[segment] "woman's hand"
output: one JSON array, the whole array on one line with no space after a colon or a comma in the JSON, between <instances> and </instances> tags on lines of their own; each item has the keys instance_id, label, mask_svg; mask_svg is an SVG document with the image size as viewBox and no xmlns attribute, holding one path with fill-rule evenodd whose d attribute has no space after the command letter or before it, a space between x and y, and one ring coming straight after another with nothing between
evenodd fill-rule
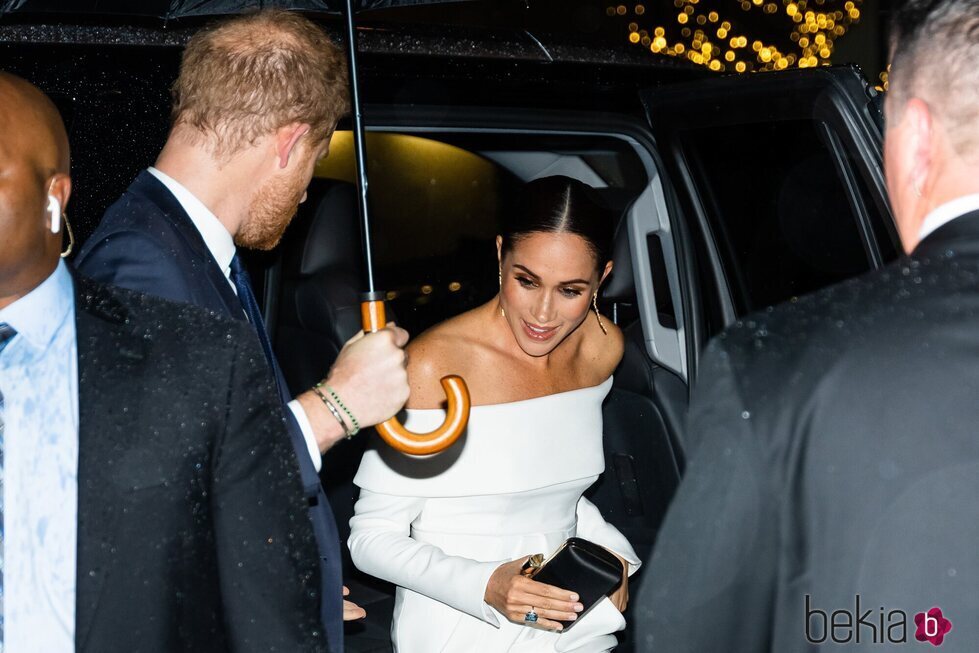
<instances>
[{"instance_id":1,"label":"woman's hand","mask_svg":"<svg viewBox=\"0 0 979 653\"><path fill-rule=\"evenodd\" d=\"M623 576L621 584L614 592L609 595L609 599L619 612L624 612L628 604L629 598L629 578L628 573L629 565L627 561L617 554L611 552L622 562L623 568Z\"/></svg>"},{"instance_id":2,"label":"woman's hand","mask_svg":"<svg viewBox=\"0 0 979 653\"><path fill-rule=\"evenodd\" d=\"M577 618L577 614L583 610L582 604L578 602L578 595L569 591L534 581L521 574L521 569L527 558L521 558L502 565L495 570L487 584L484 601L515 623L525 624L524 616L533 609L538 615L538 621L533 625L552 630L559 630L563 627L558 621L570 621Z\"/></svg>"}]
</instances>

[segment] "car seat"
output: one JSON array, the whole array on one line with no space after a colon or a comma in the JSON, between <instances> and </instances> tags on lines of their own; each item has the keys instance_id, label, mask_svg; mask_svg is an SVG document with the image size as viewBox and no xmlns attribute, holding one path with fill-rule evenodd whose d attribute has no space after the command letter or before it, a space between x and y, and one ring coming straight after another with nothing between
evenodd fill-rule
<instances>
[{"instance_id":1,"label":"car seat","mask_svg":"<svg viewBox=\"0 0 979 653\"><path fill-rule=\"evenodd\" d=\"M627 535L642 556L650 551L660 524L684 469L682 442L688 399L686 384L671 371L655 363L647 354L641 324L638 319L621 325L625 338L624 356L615 372L613 388L604 406L606 472L592 490L592 499L602 507L604 516ZM631 254L625 218L616 232L613 254L613 272L600 294L604 305L635 304L636 295Z\"/></svg>"},{"instance_id":2,"label":"car seat","mask_svg":"<svg viewBox=\"0 0 979 653\"><path fill-rule=\"evenodd\" d=\"M626 338L623 358L614 373L613 387L603 406L605 471L586 496L600 509L605 519L617 527L630 541L641 559L648 562L657 533L684 469L684 458L681 444L682 429L686 419L687 385L670 370L658 365L647 355L641 323L637 319L619 324ZM628 315L637 301L626 219L622 218L616 233L613 252L613 272L600 293L601 305L615 314ZM620 634L619 652L639 650L632 638L632 623L630 619L626 631ZM638 584L631 588L633 602L637 599Z\"/></svg>"},{"instance_id":3,"label":"car seat","mask_svg":"<svg viewBox=\"0 0 979 653\"><path fill-rule=\"evenodd\" d=\"M274 345L287 383L294 394L303 391L322 379L336 359L344 343L361 329L360 294L366 287L355 187L350 183L315 178L308 188L308 198L285 234L282 245L279 301L274 322ZM356 653L391 650L389 631L393 606L393 586L358 572L353 566L345 545L357 492L353 480L371 432L367 430L354 438L338 442L324 455L321 479L335 515L343 551L344 582L351 588L351 598L368 612L367 620L346 625L345 650Z\"/></svg>"}]
</instances>

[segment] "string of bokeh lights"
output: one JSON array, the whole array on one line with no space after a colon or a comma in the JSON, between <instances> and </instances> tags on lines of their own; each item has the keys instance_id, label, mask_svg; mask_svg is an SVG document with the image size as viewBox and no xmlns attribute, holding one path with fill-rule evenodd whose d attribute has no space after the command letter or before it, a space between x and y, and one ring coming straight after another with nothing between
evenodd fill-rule
<instances>
[{"instance_id":1,"label":"string of bokeh lights","mask_svg":"<svg viewBox=\"0 0 979 653\"><path fill-rule=\"evenodd\" d=\"M628 42L656 54L685 58L712 71L741 73L757 71L782 70L792 67L805 68L830 64L835 42L860 20L862 0L729 0L735 12L738 7L743 13L763 14L783 22L788 31L788 45L783 43L781 47L770 39L751 38L736 16L725 16L715 9L702 6L702 0L673 0L675 11L669 21L660 16L661 24L648 26L640 25L652 22L644 4L606 6L606 14L611 17L629 17ZM887 84L886 73L880 77L885 89Z\"/></svg>"}]
</instances>

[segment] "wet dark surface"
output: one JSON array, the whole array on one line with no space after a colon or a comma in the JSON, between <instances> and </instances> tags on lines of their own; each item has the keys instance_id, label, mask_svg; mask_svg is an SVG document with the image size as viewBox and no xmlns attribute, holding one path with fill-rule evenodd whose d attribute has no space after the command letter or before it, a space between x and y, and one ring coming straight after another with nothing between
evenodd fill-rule
<instances>
[{"instance_id":1,"label":"wet dark surface","mask_svg":"<svg viewBox=\"0 0 979 653\"><path fill-rule=\"evenodd\" d=\"M255 641L254 650L298 649L276 631L275 619L307 642L321 641L318 619L316 550L292 450L281 434L282 414L263 359L247 324L219 318L193 306L173 304L120 289L109 290L80 279L76 287L79 411L77 605L76 620L80 650L225 650L232 641ZM249 582L260 586L269 603L250 588Z\"/></svg>"},{"instance_id":2,"label":"wet dark surface","mask_svg":"<svg viewBox=\"0 0 979 653\"><path fill-rule=\"evenodd\" d=\"M979 316L979 211L937 229L913 252L883 269L744 317L712 343L700 364L701 383L692 400L687 450L695 454L645 572L646 601L631 606L643 650L719 650L709 640L729 642L743 634L764 633L766 650L799 650L795 608L782 608L811 595L836 607L859 595L872 604L909 608L922 604L955 605L959 614L976 614L976 497L979 448L975 435L979 381L977 323ZM714 606L773 605L757 613L750 630L742 613L728 625L718 618L706 629L701 608L708 600ZM956 641L975 642L978 622L963 619ZM758 650L751 641L739 640L731 650Z\"/></svg>"},{"instance_id":3,"label":"wet dark surface","mask_svg":"<svg viewBox=\"0 0 979 653\"><path fill-rule=\"evenodd\" d=\"M118 198L139 171L152 163L165 139L169 124L170 86L177 75L180 48L202 22L104 25L86 24L34 24L7 16L0 21L0 68L26 78L52 96L66 120L72 149L73 196L67 212L80 242L91 234L108 205ZM361 88L368 123L377 108L412 105L457 106L569 109L627 113L641 118L637 89L683 80L702 73L666 61L667 66L652 65L656 60L626 51L575 44L558 38L541 38L541 44L522 32L376 26L362 31ZM338 41L341 37L338 24L326 25Z\"/></svg>"},{"instance_id":4,"label":"wet dark surface","mask_svg":"<svg viewBox=\"0 0 979 653\"><path fill-rule=\"evenodd\" d=\"M549 62L586 62L595 64L639 66L655 70L683 70L689 75L707 76L703 70L683 61L665 57L653 57L636 49L617 44L583 40L564 33L520 29L483 29L455 26L404 25L373 21L359 28L359 50L365 53L501 59ZM155 46L183 45L198 28L209 23L209 19L199 18L163 21L142 18L122 19L118 18L60 21L49 16L29 17L14 15L0 17L0 42L39 43L60 43ZM316 17L335 41L345 42L345 27L330 17Z\"/></svg>"},{"instance_id":5,"label":"wet dark surface","mask_svg":"<svg viewBox=\"0 0 979 653\"><path fill-rule=\"evenodd\" d=\"M266 0L262 2L251 0L142 0L138 3L123 3L119 5L92 0L85 1L69 0L60 3L49 0L1 0L0 13L7 11L20 11L97 12L156 16L169 18L187 16L233 14L253 9L257 6L316 12L341 13L346 9L346 0ZM426 5L455 4L461 0L355 0L352 4L355 12Z\"/></svg>"},{"instance_id":6,"label":"wet dark surface","mask_svg":"<svg viewBox=\"0 0 979 653\"><path fill-rule=\"evenodd\" d=\"M151 164L164 141L168 127L169 87L176 75L177 53L175 49L152 49L152 56L144 50L125 47L27 45L0 45L0 59L3 69L32 81L53 99L61 111L68 130L71 149L72 196L66 212L81 243L94 229L108 205L122 194L138 170Z\"/></svg>"}]
</instances>

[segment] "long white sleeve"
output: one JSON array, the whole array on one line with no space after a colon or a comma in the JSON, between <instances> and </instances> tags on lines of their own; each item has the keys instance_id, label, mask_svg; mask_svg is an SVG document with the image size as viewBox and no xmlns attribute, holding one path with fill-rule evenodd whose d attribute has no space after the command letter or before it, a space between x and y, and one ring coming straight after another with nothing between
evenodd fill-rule
<instances>
[{"instance_id":1,"label":"long white sleeve","mask_svg":"<svg viewBox=\"0 0 979 653\"><path fill-rule=\"evenodd\" d=\"M640 568L641 562L632 546L617 528L607 522L601 514L598 508L583 495L579 500L577 506L577 535L582 538L604 547L620 556L629 563L628 575L632 575Z\"/></svg>"},{"instance_id":2,"label":"long white sleeve","mask_svg":"<svg viewBox=\"0 0 979 653\"><path fill-rule=\"evenodd\" d=\"M426 499L382 494L362 489L355 510L355 516L350 520L351 533L348 543L354 565L362 571L432 598L495 626L500 625L494 613L483 600L486 586L492 573L505 561L482 562L459 556L450 556L436 546L420 542L410 537L410 526L423 509Z\"/></svg>"}]
</instances>

